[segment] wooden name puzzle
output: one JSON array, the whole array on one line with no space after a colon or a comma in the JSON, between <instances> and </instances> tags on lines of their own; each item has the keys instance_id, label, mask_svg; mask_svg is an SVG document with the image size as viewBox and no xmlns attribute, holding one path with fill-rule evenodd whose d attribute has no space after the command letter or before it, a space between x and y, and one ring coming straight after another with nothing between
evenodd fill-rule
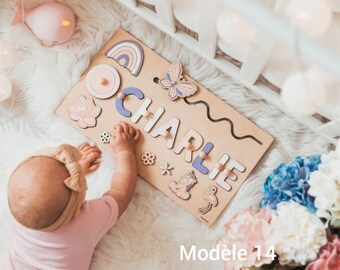
<instances>
[{"instance_id":1,"label":"wooden name puzzle","mask_svg":"<svg viewBox=\"0 0 340 270\"><path fill-rule=\"evenodd\" d=\"M142 137L137 146L138 174L143 178L208 225L212 225L227 205L267 150L273 141L273 137L226 104L194 80L184 74L180 63L171 64L135 38L123 30L118 30L112 38L105 46L57 110L57 113L69 123L110 152L110 131L117 122L125 121L142 131Z\"/></svg>"}]
</instances>

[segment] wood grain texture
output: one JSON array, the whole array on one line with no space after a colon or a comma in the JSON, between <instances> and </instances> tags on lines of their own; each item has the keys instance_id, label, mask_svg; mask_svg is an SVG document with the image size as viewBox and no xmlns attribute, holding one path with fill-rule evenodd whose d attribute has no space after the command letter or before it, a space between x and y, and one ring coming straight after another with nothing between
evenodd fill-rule
<instances>
[{"instance_id":1,"label":"wood grain texture","mask_svg":"<svg viewBox=\"0 0 340 270\"><path fill-rule=\"evenodd\" d=\"M131 117L125 117L116 112L115 101L122 90L127 87L137 87L145 94L144 100L140 100L133 96L127 96L124 101L124 106L134 114L146 98L150 98L152 102L148 110L152 113L162 106L165 111L151 131L147 133L143 131L143 135L137 146L138 174L148 182L185 208L199 219L211 226L229 203L234 195L266 152L273 141L273 137L236 111L188 76L184 78L197 84L198 90L194 96L187 98L191 102L202 100L209 104L211 117L215 119L227 117L234 123L234 133L239 136L252 135L261 141L262 145L249 138L238 140L231 135L230 124L224 121L214 123L207 118L207 109L203 104L189 105L182 99L171 101L167 95L167 91L154 82L154 77L163 78L171 64L123 30L119 29L100 52L89 68L83 75L57 110L57 114L64 118L70 124L91 139L95 141L107 151L111 152L110 146L100 142L100 134L106 131L110 131L115 124L120 121L125 121L137 128L142 130L148 121L144 116L136 123L131 122ZM198 156L206 143L212 142L214 147L205 159L203 164L211 171L224 153L229 154L230 160L237 160L247 169L242 173L233 171L237 176L236 182L227 178L227 183L233 187L230 191L226 191L216 184L216 179L210 181L208 174L204 175L193 167L191 163L185 162L185 149L178 155L172 151L190 129L197 131L203 138L203 145L193 153L193 160ZM99 64L107 64L116 68L121 78L120 90L113 97L103 100L96 99L86 90L85 83L86 75L90 69ZM130 72L112 59L107 58L105 54L115 43L128 39L138 41L144 50L144 63L138 77L131 76ZM80 129L77 122L70 120L67 109L80 94L93 99L102 109L101 115L97 119L97 124L94 128ZM179 198L170 190L168 185L171 180L177 181L189 171L194 171L197 182L190 190L191 196L187 201ZM179 128L173 149L167 149L166 140L161 136L154 138L150 134L155 128L175 117L180 119ZM205 214L201 215L198 209L207 202L203 198L204 191L211 185L216 185L218 189L216 193L218 204ZM151 152L156 155L155 165L150 166L144 166L141 157L146 152ZM173 167L172 174L163 175L160 167L167 162Z\"/></svg>"}]
</instances>

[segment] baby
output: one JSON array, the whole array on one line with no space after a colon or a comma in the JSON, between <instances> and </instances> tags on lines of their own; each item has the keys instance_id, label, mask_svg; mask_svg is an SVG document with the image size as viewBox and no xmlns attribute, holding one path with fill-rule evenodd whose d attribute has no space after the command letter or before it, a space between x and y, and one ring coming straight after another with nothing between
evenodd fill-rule
<instances>
[{"instance_id":1,"label":"baby","mask_svg":"<svg viewBox=\"0 0 340 270\"><path fill-rule=\"evenodd\" d=\"M74 270L89 269L91 260L95 247L101 239L115 223L118 218L126 209L134 193L137 176L137 169L135 153L135 145L140 135L140 131L121 121L113 130L110 144L115 155L116 163L116 170L111 183L111 188L99 199L84 201L87 188L85 175L98 170L101 152L97 147L84 143L78 149L68 145L62 145L54 149L46 149L27 159L17 167L10 177L8 188L8 200L11 213L11 222L12 234L9 252L0 259L0 269L15 269L19 270L42 269L67 269Z\"/></svg>"}]
</instances>

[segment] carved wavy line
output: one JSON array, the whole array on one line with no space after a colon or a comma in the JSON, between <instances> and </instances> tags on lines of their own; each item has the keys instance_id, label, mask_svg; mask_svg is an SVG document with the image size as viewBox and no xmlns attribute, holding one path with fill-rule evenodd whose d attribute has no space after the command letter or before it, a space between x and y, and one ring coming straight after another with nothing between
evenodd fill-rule
<instances>
[{"instance_id":1,"label":"carved wavy line","mask_svg":"<svg viewBox=\"0 0 340 270\"><path fill-rule=\"evenodd\" d=\"M213 119L210 114L210 109L209 104L202 100L191 102L186 98L184 98L185 103L192 106L199 104L202 104L206 106L207 110L207 116L209 120L216 123L217 122L227 121L230 125L231 130L231 134L235 139L240 140L247 139L251 139L261 145L263 144L260 140L255 137L251 135L239 136L236 135L234 131L234 125L233 121L228 118Z\"/></svg>"}]
</instances>

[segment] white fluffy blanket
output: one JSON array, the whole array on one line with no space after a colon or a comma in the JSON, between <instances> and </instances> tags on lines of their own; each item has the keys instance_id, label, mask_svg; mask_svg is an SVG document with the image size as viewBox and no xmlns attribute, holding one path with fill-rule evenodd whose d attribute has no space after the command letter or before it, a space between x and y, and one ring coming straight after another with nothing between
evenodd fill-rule
<instances>
[{"instance_id":1,"label":"white fluffy blanket","mask_svg":"<svg viewBox=\"0 0 340 270\"><path fill-rule=\"evenodd\" d=\"M45 146L63 143L79 144L87 138L69 126L55 114L55 110L87 67L91 60L119 26L123 27L169 61L180 61L188 74L229 104L272 134L277 139L272 148L240 190L214 227L208 228L186 211L164 195L141 179L138 180L137 190L127 211L98 246L95 252L91 269L221 269L222 262L180 262L179 257L180 243L189 246L195 243L198 248L210 248L214 246L219 235L223 234L224 224L236 213L244 209L251 204L257 205L261 197L261 186L269 172L280 163L291 159L295 156L327 151L326 142L292 118L270 105L237 82L227 76L196 55L112 0L70 0L64 1L73 8L78 17L77 30L71 41L65 45L45 49L28 29L22 25L10 26L10 19L14 12L15 0L0 0L0 38L8 41L16 48L14 65L9 70L14 87L13 98L0 106L0 217L0 253L4 252L8 246L10 228L7 219L7 196L6 187L9 175L18 162L33 151ZM100 196L108 186L114 170L113 160L108 154L104 154L102 165L98 172L89 177L89 186L88 199ZM32 2L34 6L47 1L37 0Z\"/></svg>"}]
</instances>

